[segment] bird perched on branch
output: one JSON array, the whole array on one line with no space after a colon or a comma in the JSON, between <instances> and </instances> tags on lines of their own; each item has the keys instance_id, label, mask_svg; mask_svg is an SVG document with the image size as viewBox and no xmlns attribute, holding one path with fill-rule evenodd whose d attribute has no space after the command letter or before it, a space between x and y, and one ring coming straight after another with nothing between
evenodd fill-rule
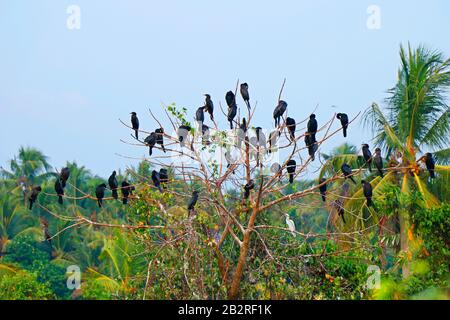
<instances>
[{"instance_id":1,"label":"bird perched on branch","mask_svg":"<svg viewBox=\"0 0 450 320\"><path fill-rule=\"evenodd\" d=\"M163 128L159 128L155 130L156 138L156 143L160 145L164 153L166 153L166 150L164 146L164 130Z\"/></svg>"},{"instance_id":2,"label":"bird perched on branch","mask_svg":"<svg viewBox=\"0 0 450 320\"><path fill-rule=\"evenodd\" d=\"M275 131L273 131L269 134L268 145L269 143L268 153L272 153L273 149L273 146L276 146L278 141L278 139L281 133L278 129L275 129Z\"/></svg>"},{"instance_id":3,"label":"bird perched on branch","mask_svg":"<svg viewBox=\"0 0 450 320\"><path fill-rule=\"evenodd\" d=\"M286 165L286 168L289 175L289 183L292 184L294 180L294 176L296 169L296 161L292 159L288 161Z\"/></svg>"},{"instance_id":4,"label":"bird perched on branch","mask_svg":"<svg viewBox=\"0 0 450 320\"><path fill-rule=\"evenodd\" d=\"M188 203L188 210L189 212L193 210L194 210L195 207L197 203L199 194L197 190L194 190L190 199Z\"/></svg>"},{"instance_id":5,"label":"bird perched on branch","mask_svg":"<svg viewBox=\"0 0 450 320\"><path fill-rule=\"evenodd\" d=\"M364 144L363 143L362 148L363 157L366 162L368 166L369 171L371 172L372 170L372 154L369 148L369 146L368 144Z\"/></svg>"},{"instance_id":6,"label":"bird perched on branch","mask_svg":"<svg viewBox=\"0 0 450 320\"><path fill-rule=\"evenodd\" d=\"M49 231L48 227L49 227L47 219L41 218L41 225L44 235L45 240L49 243L51 244L51 241L52 237Z\"/></svg>"},{"instance_id":7,"label":"bird perched on branch","mask_svg":"<svg viewBox=\"0 0 450 320\"><path fill-rule=\"evenodd\" d=\"M169 181L168 170L164 168L161 168L159 172L160 180L163 187L166 187L166 185Z\"/></svg>"},{"instance_id":8,"label":"bird perched on branch","mask_svg":"<svg viewBox=\"0 0 450 320\"><path fill-rule=\"evenodd\" d=\"M295 120L293 118L287 117L286 120L286 125L289 132L290 138L292 142L295 140L295 136L296 124Z\"/></svg>"},{"instance_id":9,"label":"bird perched on branch","mask_svg":"<svg viewBox=\"0 0 450 320\"><path fill-rule=\"evenodd\" d=\"M342 219L344 224L346 223L344 215L345 211L342 200L340 199L336 199L333 203L332 205L336 210L338 214Z\"/></svg>"},{"instance_id":10,"label":"bird perched on branch","mask_svg":"<svg viewBox=\"0 0 450 320\"><path fill-rule=\"evenodd\" d=\"M70 171L68 167L66 167L62 169L60 173L60 179L62 188L64 188L66 187L66 183L68 180L70 176Z\"/></svg>"},{"instance_id":11,"label":"bird perched on branch","mask_svg":"<svg viewBox=\"0 0 450 320\"><path fill-rule=\"evenodd\" d=\"M308 153L311 158L312 161L316 160L315 159L315 152L316 152L318 147L316 142L314 136L308 133L306 133L305 136L305 144L308 150Z\"/></svg>"},{"instance_id":12,"label":"bird perched on branch","mask_svg":"<svg viewBox=\"0 0 450 320\"><path fill-rule=\"evenodd\" d=\"M350 166L346 163L344 163L343 165L342 163L341 169L344 175L345 179L350 178L355 185L356 183L356 182L352 176L352 170Z\"/></svg>"},{"instance_id":13,"label":"bird perched on branch","mask_svg":"<svg viewBox=\"0 0 450 320\"><path fill-rule=\"evenodd\" d=\"M29 200L29 209L32 210L33 205L36 201L39 194L42 190L43 189L39 186L37 186L32 188L31 193L28 200Z\"/></svg>"},{"instance_id":14,"label":"bird perched on branch","mask_svg":"<svg viewBox=\"0 0 450 320\"><path fill-rule=\"evenodd\" d=\"M206 125L202 125L202 129L201 127L202 133L202 144L210 145L212 143L209 141L210 133L210 128Z\"/></svg>"},{"instance_id":15,"label":"bird perched on branch","mask_svg":"<svg viewBox=\"0 0 450 320\"><path fill-rule=\"evenodd\" d=\"M158 188L161 193L164 191L162 189L161 186L160 174L155 170L153 170L152 173L151 177L153 182L154 186Z\"/></svg>"},{"instance_id":16,"label":"bird perched on branch","mask_svg":"<svg viewBox=\"0 0 450 320\"><path fill-rule=\"evenodd\" d=\"M383 171L383 160L381 154L381 150L380 148L376 148L375 150L375 154L373 160L374 164L378 171L380 176L382 177L384 176Z\"/></svg>"},{"instance_id":17,"label":"bird perched on branch","mask_svg":"<svg viewBox=\"0 0 450 320\"><path fill-rule=\"evenodd\" d=\"M118 182L116 176L116 171L113 171L111 175L108 180L109 187L112 192L112 194L113 198L117 200L118 198L118 194L117 190L118 186Z\"/></svg>"},{"instance_id":18,"label":"bird perched on branch","mask_svg":"<svg viewBox=\"0 0 450 320\"><path fill-rule=\"evenodd\" d=\"M235 104L234 106L228 109L228 113L227 118L230 124L230 129L233 129L233 121L236 116L237 112L237 107Z\"/></svg>"},{"instance_id":19,"label":"bird perched on branch","mask_svg":"<svg viewBox=\"0 0 450 320\"><path fill-rule=\"evenodd\" d=\"M241 148L242 141L244 141L247 131L247 124L245 116L242 120L242 122L239 126L239 129L237 133L237 147L240 148Z\"/></svg>"},{"instance_id":20,"label":"bird perched on branch","mask_svg":"<svg viewBox=\"0 0 450 320\"><path fill-rule=\"evenodd\" d=\"M131 187L129 183L125 180L123 182L122 180L121 186L122 198L122 202L125 206L128 202L128 198L131 193Z\"/></svg>"},{"instance_id":21,"label":"bird perched on branch","mask_svg":"<svg viewBox=\"0 0 450 320\"><path fill-rule=\"evenodd\" d=\"M266 136L265 136L261 127L256 127L255 130L256 137L251 137L250 142L256 149L256 165L259 166L260 164L260 152L261 154L263 149L264 151L266 147Z\"/></svg>"},{"instance_id":22,"label":"bird perched on branch","mask_svg":"<svg viewBox=\"0 0 450 320\"><path fill-rule=\"evenodd\" d=\"M156 143L157 139L157 134L154 132L153 131L150 135L145 138L144 142L149 148L149 154L151 157L152 153L152 150Z\"/></svg>"},{"instance_id":23,"label":"bird perched on branch","mask_svg":"<svg viewBox=\"0 0 450 320\"><path fill-rule=\"evenodd\" d=\"M320 179L319 184L322 184L319 187L320 192L323 202L326 202L327 185L325 182L326 180L325 178L321 178L323 179Z\"/></svg>"},{"instance_id":24,"label":"bird perched on branch","mask_svg":"<svg viewBox=\"0 0 450 320\"><path fill-rule=\"evenodd\" d=\"M292 235L292 236L296 237L296 233L295 232L296 230L294 221L291 219L290 218L289 214L285 213L285 220L288 227Z\"/></svg>"},{"instance_id":25,"label":"bird perched on branch","mask_svg":"<svg viewBox=\"0 0 450 320\"><path fill-rule=\"evenodd\" d=\"M266 146L266 137L261 127L257 127L255 128L256 138L257 146L265 148Z\"/></svg>"},{"instance_id":26,"label":"bird perched on branch","mask_svg":"<svg viewBox=\"0 0 450 320\"><path fill-rule=\"evenodd\" d=\"M214 109L214 105L210 95L209 94L205 94L205 101L204 110L210 114L210 117L213 122L214 120L214 114L213 116Z\"/></svg>"},{"instance_id":27,"label":"bird perched on branch","mask_svg":"<svg viewBox=\"0 0 450 320\"><path fill-rule=\"evenodd\" d=\"M233 159L231 154L230 151L231 150L226 150L224 154L224 156L227 162L227 169L234 163L234 159ZM234 169L232 173L235 174L235 170Z\"/></svg>"},{"instance_id":28,"label":"bird perched on branch","mask_svg":"<svg viewBox=\"0 0 450 320\"><path fill-rule=\"evenodd\" d=\"M136 112L131 112L131 120L132 128L135 132L135 138L138 139L139 125L139 120L137 116Z\"/></svg>"},{"instance_id":29,"label":"bird perched on branch","mask_svg":"<svg viewBox=\"0 0 450 320\"><path fill-rule=\"evenodd\" d=\"M316 119L316 115L311 113L310 118L307 124L307 133L309 133L311 135L314 142L316 141L316 137L315 136L317 132L318 128L318 124Z\"/></svg>"},{"instance_id":30,"label":"bird perched on branch","mask_svg":"<svg viewBox=\"0 0 450 320\"><path fill-rule=\"evenodd\" d=\"M278 127L280 123L280 120L282 116L286 110L288 105L285 101L281 100L280 100L278 104L273 113L273 117L275 121L275 127Z\"/></svg>"},{"instance_id":31,"label":"bird perched on branch","mask_svg":"<svg viewBox=\"0 0 450 320\"><path fill-rule=\"evenodd\" d=\"M237 107L234 93L232 91L228 91L226 94L225 98L228 108L227 118L230 123L230 129L233 129L233 121L237 113Z\"/></svg>"},{"instance_id":32,"label":"bird perched on branch","mask_svg":"<svg viewBox=\"0 0 450 320\"><path fill-rule=\"evenodd\" d=\"M228 108L232 108L231 107L236 105L235 95L232 91L228 91L226 94L225 98Z\"/></svg>"},{"instance_id":33,"label":"bird perched on branch","mask_svg":"<svg viewBox=\"0 0 450 320\"><path fill-rule=\"evenodd\" d=\"M197 122L199 127L201 128L202 124L203 126L204 118L204 107L199 107L201 108L198 108L195 115L195 119Z\"/></svg>"},{"instance_id":34,"label":"bird perched on branch","mask_svg":"<svg viewBox=\"0 0 450 320\"><path fill-rule=\"evenodd\" d=\"M248 84L246 83L242 83L240 86L240 91L241 95L247 106L248 110L249 111L250 111L250 107L249 98L250 100L248 89Z\"/></svg>"},{"instance_id":35,"label":"bird perched on branch","mask_svg":"<svg viewBox=\"0 0 450 320\"><path fill-rule=\"evenodd\" d=\"M372 187L370 183L364 180L362 180L361 183L363 187L363 193L367 201L367 205L368 207L373 206L372 198L373 192L373 191Z\"/></svg>"},{"instance_id":36,"label":"bird perched on branch","mask_svg":"<svg viewBox=\"0 0 450 320\"><path fill-rule=\"evenodd\" d=\"M102 183L96 187L96 194L98 205L100 208L102 207L103 199L105 195L105 189L107 188L106 184Z\"/></svg>"},{"instance_id":37,"label":"bird perched on branch","mask_svg":"<svg viewBox=\"0 0 450 320\"><path fill-rule=\"evenodd\" d=\"M63 204L63 202L64 190L62 186L61 181L58 177L55 182L54 188L56 193L58 196L58 202L59 204Z\"/></svg>"},{"instance_id":38,"label":"bird perched on branch","mask_svg":"<svg viewBox=\"0 0 450 320\"><path fill-rule=\"evenodd\" d=\"M429 172L430 178L435 178L435 162L431 153L427 153L419 160L421 160L424 162L425 162L426 167Z\"/></svg>"},{"instance_id":39,"label":"bird perched on branch","mask_svg":"<svg viewBox=\"0 0 450 320\"><path fill-rule=\"evenodd\" d=\"M349 121L348 116L347 114L343 113L339 113L335 116L340 120L343 130L343 136L346 137L347 137L347 130Z\"/></svg>"},{"instance_id":40,"label":"bird perched on branch","mask_svg":"<svg viewBox=\"0 0 450 320\"><path fill-rule=\"evenodd\" d=\"M191 130L191 127L187 125L182 125L178 128L177 133L181 148L182 147L184 147L185 143L186 140L188 135Z\"/></svg>"},{"instance_id":41,"label":"bird perched on branch","mask_svg":"<svg viewBox=\"0 0 450 320\"><path fill-rule=\"evenodd\" d=\"M244 199L248 199L250 194L250 191L254 189L255 186L254 181L253 179L250 179L248 183L244 186Z\"/></svg>"}]
</instances>

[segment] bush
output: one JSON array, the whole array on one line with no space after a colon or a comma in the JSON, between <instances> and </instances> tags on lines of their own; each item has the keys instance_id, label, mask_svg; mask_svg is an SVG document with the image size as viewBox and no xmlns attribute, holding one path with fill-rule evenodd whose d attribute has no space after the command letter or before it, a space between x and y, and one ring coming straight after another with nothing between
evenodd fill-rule
<instances>
[{"instance_id":1,"label":"bush","mask_svg":"<svg viewBox=\"0 0 450 320\"><path fill-rule=\"evenodd\" d=\"M42 283L38 281L36 274L23 271L18 271L20 272L0 276L0 300L40 300L55 299L51 289L47 283Z\"/></svg>"}]
</instances>

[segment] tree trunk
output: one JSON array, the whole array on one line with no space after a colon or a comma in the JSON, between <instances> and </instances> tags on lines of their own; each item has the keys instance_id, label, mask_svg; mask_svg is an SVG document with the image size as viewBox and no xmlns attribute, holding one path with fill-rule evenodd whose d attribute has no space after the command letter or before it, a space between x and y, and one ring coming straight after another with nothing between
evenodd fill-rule
<instances>
[{"instance_id":1,"label":"tree trunk","mask_svg":"<svg viewBox=\"0 0 450 320\"><path fill-rule=\"evenodd\" d=\"M408 233L410 229L409 213L404 210L400 210L399 215L400 237L400 248L401 252L405 255L405 260L402 266L402 272L403 278L408 278L410 274L410 262L409 257L410 253L409 248L409 238Z\"/></svg>"},{"instance_id":2,"label":"tree trunk","mask_svg":"<svg viewBox=\"0 0 450 320\"><path fill-rule=\"evenodd\" d=\"M257 214L258 214L259 210L258 208L254 207L248 224L248 228L245 230L243 240L241 245L239 258L234 275L233 276L231 286L227 297L231 300L234 300L238 298L239 291L240 285L248 254L250 245L251 233L252 233Z\"/></svg>"},{"instance_id":3,"label":"tree trunk","mask_svg":"<svg viewBox=\"0 0 450 320\"><path fill-rule=\"evenodd\" d=\"M249 249L250 241L250 230L246 230L244 236L244 237L240 251L240 255L232 281L230 289L228 295L228 299L232 300L236 300L238 297L241 279L243 274Z\"/></svg>"}]
</instances>

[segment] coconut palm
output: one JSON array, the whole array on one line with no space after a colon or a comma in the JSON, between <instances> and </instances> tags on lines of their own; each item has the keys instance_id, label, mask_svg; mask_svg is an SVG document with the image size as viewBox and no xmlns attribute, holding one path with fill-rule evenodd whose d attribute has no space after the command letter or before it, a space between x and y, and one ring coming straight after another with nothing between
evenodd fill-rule
<instances>
[{"instance_id":1,"label":"coconut palm","mask_svg":"<svg viewBox=\"0 0 450 320\"><path fill-rule=\"evenodd\" d=\"M2 169L0 173L4 178L14 180L23 179L30 184L39 183L49 177L52 174L48 171L52 168L48 162L48 157L44 155L41 151L31 148L20 147L18 155L14 157L14 159L10 160L10 170Z\"/></svg>"},{"instance_id":2,"label":"coconut palm","mask_svg":"<svg viewBox=\"0 0 450 320\"><path fill-rule=\"evenodd\" d=\"M36 218L30 215L27 209L19 204L21 201L21 197L11 193L1 191L0 194L0 252L2 252L8 243L16 236L27 233L39 236L42 230L38 227L38 222Z\"/></svg>"},{"instance_id":3,"label":"coconut palm","mask_svg":"<svg viewBox=\"0 0 450 320\"><path fill-rule=\"evenodd\" d=\"M332 176L339 172L341 167L344 162L355 168L364 165L364 160L358 153L357 147L347 143L341 145L332 149L330 153L328 154L321 153L321 156L325 161L320 173L320 178L326 175Z\"/></svg>"},{"instance_id":4,"label":"coconut palm","mask_svg":"<svg viewBox=\"0 0 450 320\"><path fill-rule=\"evenodd\" d=\"M448 138L450 131L450 111L446 101L445 93L450 86L450 60L444 58L442 53L431 51L421 46L414 50L408 45L408 52L401 46L400 51L401 65L396 86L388 91L390 95L387 99L387 115L385 115L379 106L375 102L366 112L363 118L365 124L370 125L375 136L374 144L381 147L387 156L401 154L401 163L394 163L383 178L377 177L371 181L375 197L383 197L381 190L389 184L399 185L404 195L409 195L415 190L420 192L419 205L428 208L438 206L439 200L427 184L428 174L419 160L421 155L426 152L433 152L440 164L447 164L449 159ZM401 245L402 251L409 252L409 246L408 231L410 230L409 217L410 213L406 210L401 210L399 214ZM347 201L346 208L362 207L362 190L358 190L354 195L354 199ZM436 173L447 176L449 166L439 165L436 168ZM403 269L404 276L409 275L409 268L405 265Z\"/></svg>"},{"instance_id":5,"label":"coconut palm","mask_svg":"<svg viewBox=\"0 0 450 320\"><path fill-rule=\"evenodd\" d=\"M145 260L141 254L139 254L142 250L127 237L127 235L117 230L112 236L103 238L103 247L99 259L103 262L102 269L98 270L91 268L87 268L87 276L89 280L95 282L109 291L115 296L120 296L133 291L133 282L137 281L141 283L145 282L145 277L146 267Z\"/></svg>"},{"instance_id":6,"label":"coconut palm","mask_svg":"<svg viewBox=\"0 0 450 320\"><path fill-rule=\"evenodd\" d=\"M448 162L450 154L448 137L450 133L450 109L446 102L446 91L450 86L450 59L444 59L443 54L439 52L429 50L420 45L415 51L408 45L408 52L402 46L400 50L401 66L398 72L398 81L395 87L388 91L387 106L388 113L386 117L376 103L365 113L364 119L365 123L371 126L375 136L374 140L375 144L383 148L387 155L391 154L393 150L399 149L407 151L407 155L412 161L417 153L422 153L426 150L435 153L439 161Z\"/></svg>"}]
</instances>

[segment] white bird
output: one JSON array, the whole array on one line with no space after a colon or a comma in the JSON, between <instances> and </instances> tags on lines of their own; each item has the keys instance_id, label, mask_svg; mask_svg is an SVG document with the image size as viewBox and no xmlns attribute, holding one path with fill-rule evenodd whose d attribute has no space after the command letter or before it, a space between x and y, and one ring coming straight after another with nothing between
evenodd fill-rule
<instances>
[{"instance_id":1,"label":"white bird","mask_svg":"<svg viewBox=\"0 0 450 320\"><path fill-rule=\"evenodd\" d=\"M295 224L293 220L291 219L290 219L289 215L285 213L286 221L286 225L287 223L288 228L291 232L291 233L295 238L296 236L296 232L295 234L296 229L295 228Z\"/></svg>"}]
</instances>

